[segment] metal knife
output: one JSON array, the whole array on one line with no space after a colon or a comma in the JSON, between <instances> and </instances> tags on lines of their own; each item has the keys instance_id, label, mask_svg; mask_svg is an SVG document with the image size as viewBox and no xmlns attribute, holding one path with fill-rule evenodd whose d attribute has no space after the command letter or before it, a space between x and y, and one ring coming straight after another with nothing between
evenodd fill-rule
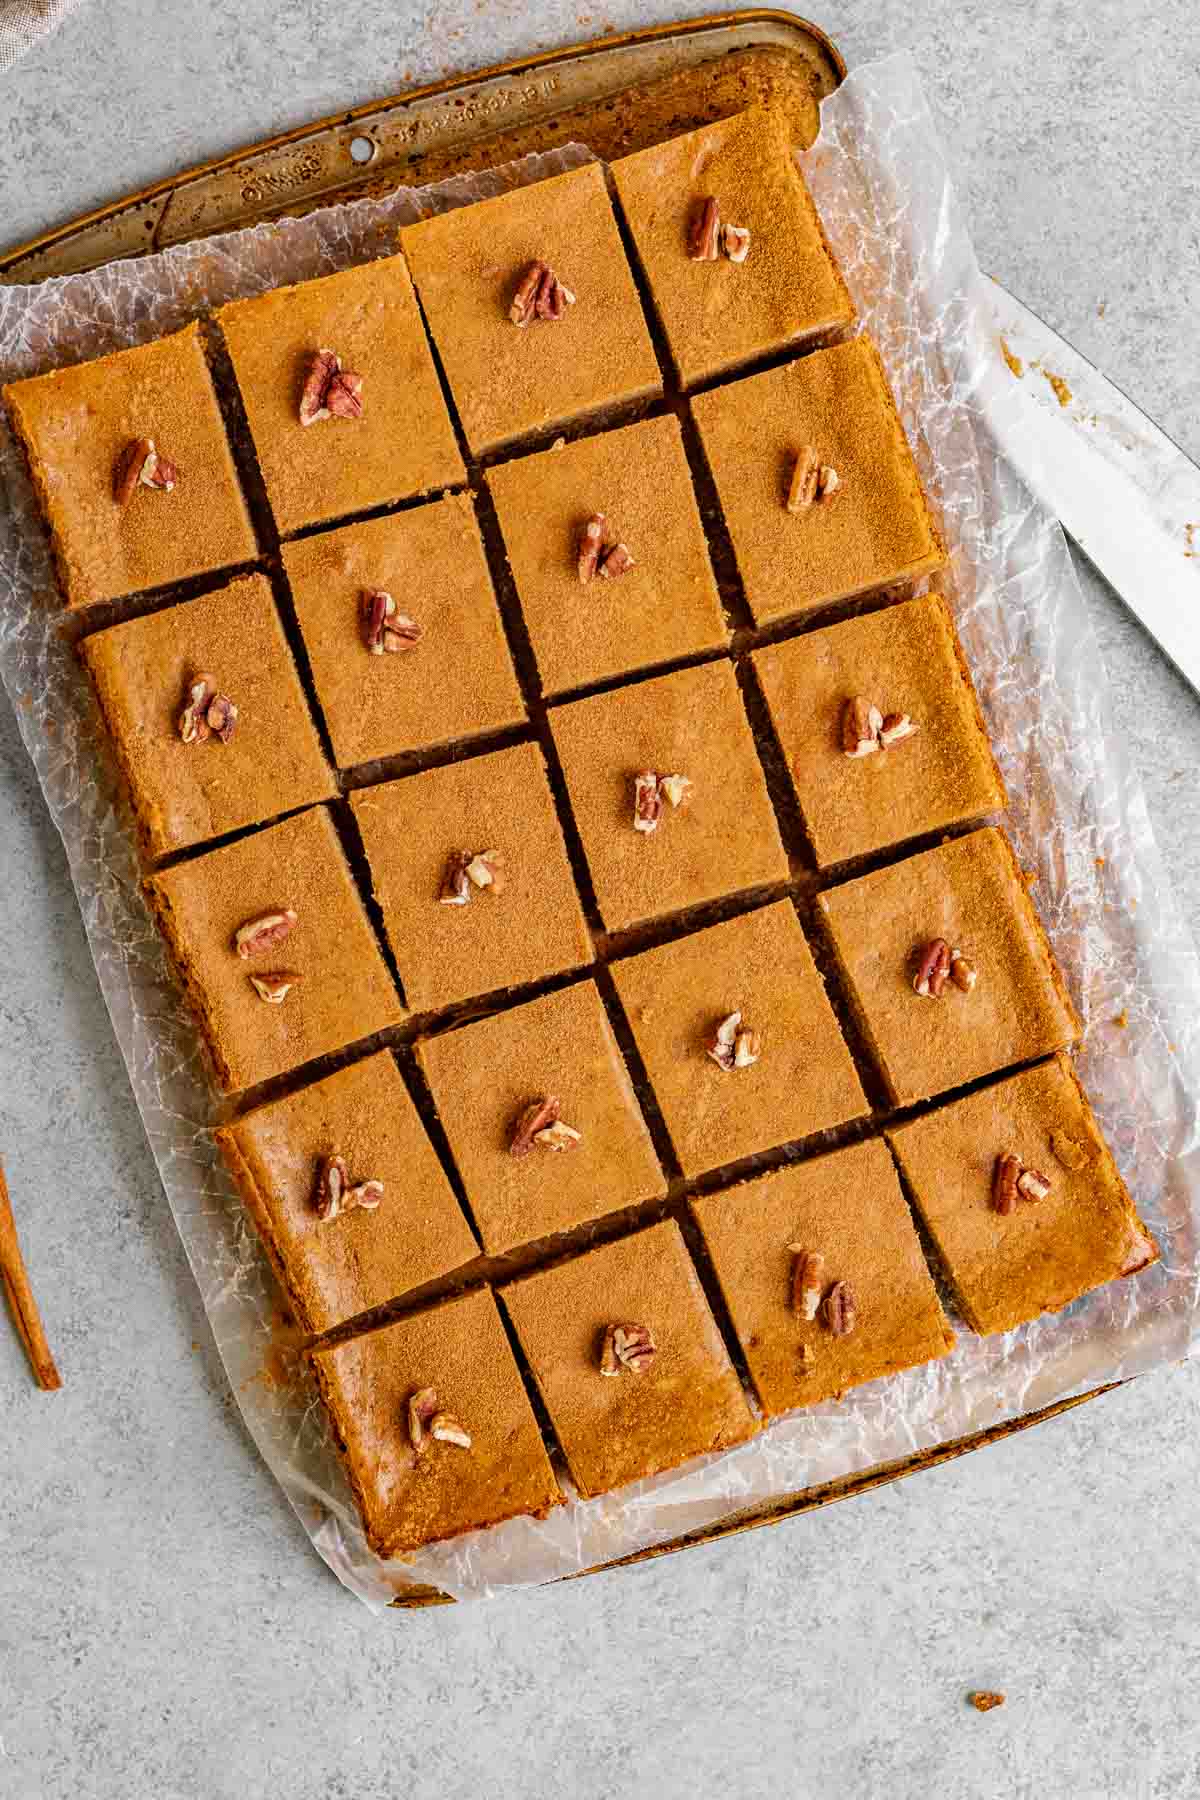
<instances>
[{"instance_id":1,"label":"metal knife","mask_svg":"<svg viewBox=\"0 0 1200 1800\"><path fill-rule=\"evenodd\" d=\"M979 297L997 347L1007 351L1007 365L994 358L996 373L976 394L991 431L1005 455L1154 638L1185 679L1200 695L1200 468L1124 394L1054 330L994 281L981 275Z\"/></svg>"}]
</instances>

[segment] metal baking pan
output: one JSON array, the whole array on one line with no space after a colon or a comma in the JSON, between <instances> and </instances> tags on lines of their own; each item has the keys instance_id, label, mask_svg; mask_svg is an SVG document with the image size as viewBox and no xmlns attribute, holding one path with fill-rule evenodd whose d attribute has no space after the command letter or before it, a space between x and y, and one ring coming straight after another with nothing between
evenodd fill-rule
<instances>
[{"instance_id":1,"label":"metal baking pan","mask_svg":"<svg viewBox=\"0 0 1200 1800\"><path fill-rule=\"evenodd\" d=\"M840 84L846 68L835 46L820 28L787 12L757 9L657 27L548 52L384 98L234 152L125 196L0 254L0 283L34 282L219 232L406 185L420 185L577 140L606 158L649 145L763 99L790 112L797 141L811 142L817 133L819 101ZM784 1520L938 1464L1027 1428L1107 1391L1101 1388L908 1458L777 1499L696 1533L621 1560L639 1561ZM410 1591L393 1604L403 1608L443 1603L447 1597L430 1589Z\"/></svg>"}]
</instances>

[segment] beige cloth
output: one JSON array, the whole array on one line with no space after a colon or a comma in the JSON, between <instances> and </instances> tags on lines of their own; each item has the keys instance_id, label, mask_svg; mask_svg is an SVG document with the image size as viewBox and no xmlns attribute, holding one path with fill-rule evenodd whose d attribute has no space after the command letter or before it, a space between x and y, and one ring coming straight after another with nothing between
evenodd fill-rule
<instances>
[{"instance_id":1,"label":"beige cloth","mask_svg":"<svg viewBox=\"0 0 1200 1800\"><path fill-rule=\"evenodd\" d=\"M54 29L77 4L79 0L0 0L0 71L10 68L38 38Z\"/></svg>"}]
</instances>

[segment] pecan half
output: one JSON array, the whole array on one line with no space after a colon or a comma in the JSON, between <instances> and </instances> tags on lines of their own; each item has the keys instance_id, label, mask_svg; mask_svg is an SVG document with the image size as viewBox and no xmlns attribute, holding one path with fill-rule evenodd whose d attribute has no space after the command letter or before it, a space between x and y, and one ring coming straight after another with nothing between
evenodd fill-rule
<instances>
[{"instance_id":1,"label":"pecan half","mask_svg":"<svg viewBox=\"0 0 1200 1800\"><path fill-rule=\"evenodd\" d=\"M293 909L287 909L262 915L246 922L236 929L234 943L237 954L244 959L286 940L297 923L298 915Z\"/></svg>"},{"instance_id":2,"label":"pecan half","mask_svg":"<svg viewBox=\"0 0 1200 1800\"><path fill-rule=\"evenodd\" d=\"M383 633L388 622L396 613L396 603L389 592L373 588L364 588L361 595L360 608L363 640L366 647L373 655L383 655Z\"/></svg>"},{"instance_id":3,"label":"pecan half","mask_svg":"<svg viewBox=\"0 0 1200 1800\"><path fill-rule=\"evenodd\" d=\"M634 809L633 824L636 831L647 834L656 832L663 810L658 775L652 771L641 771L634 776Z\"/></svg>"},{"instance_id":4,"label":"pecan half","mask_svg":"<svg viewBox=\"0 0 1200 1800\"><path fill-rule=\"evenodd\" d=\"M576 299L575 293L564 285L550 268L545 268L540 278L535 301L535 312L538 319L551 322L561 320L568 306L573 305Z\"/></svg>"},{"instance_id":5,"label":"pecan half","mask_svg":"<svg viewBox=\"0 0 1200 1800\"><path fill-rule=\"evenodd\" d=\"M523 274L513 295L509 310L510 321L520 328L526 327L534 317L537 296L543 274L546 273L546 265L538 260L529 265Z\"/></svg>"},{"instance_id":6,"label":"pecan half","mask_svg":"<svg viewBox=\"0 0 1200 1800\"><path fill-rule=\"evenodd\" d=\"M720 250L720 222L717 202L713 196L699 198L693 205L689 221L687 240L687 252L690 259L695 260L717 261Z\"/></svg>"},{"instance_id":7,"label":"pecan half","mask_svg":"<svg viewBox=\"0 0 1200 1800\"><path fill-rule=\"evenodd\" d=\"M950 979L959 990L965 993L971 992L977 983L978 971L962 953L958 948L952 948L950 952Z\"/></svg>"},{"instance_id":8,"label":"pecan half","mask_svg":"<svg viewBox=\"0 0 1200 1800\"><path fill-rule=\"evenodd\" d=\"M429 1429L438 1412L437 1392L429 1387L417 1390L410 1396L407 1404L408 1432L411 1445L416 1454L421 1454L425 1448Z\"/></svg>"},{"instance_id":9,"label":"pecan half","mask_svg":"<svg viewBox=\"0 0 1200 1800\"><path fill-rule=\"evenodd\" d=\"M694 785L690 779L680 774L670 774L660 778L658 784L660 794L668 801L673 809L679 807L687 797Z\"/></svg>"},{"instance_id":10,"label":"pecan half","mask_svg":"<svg viewBox=\"0 0 1200 1800\"><path fill-rule=\"evenodd\" d=\"M724 224L721 229L721 247L728 260L736 265L742 265L746 260L750 251L751 235L750 229L730 224Z\"/></svg>"},{"instance_id":11,"label":"pecan half","mask_svg":"<svg viewBox=\"0 0 1200 1800\"><path fill-rule=\"evenodd\" d=\"M1046 1198L1052 1189L1052 1182L1038 1170L1023 1168L1016 1181L1017 1192L1026 1200L1036 1202Z\"/></svg>"},{"instance_id":12,"label":"pecan half","mask_svg":"<svg viewBox=\"0 0 1200 1800\"><path fill-rule=\"evenodd\" d=\"M113 498L119 506L128 505L139 485L168 492L173 490L179 478L178 468L172 461L157 451L152 438L138 438L127 443L116 459L113 478Z\"/></svg>"},{"instance_id":13,"label":"pecan half","mask_svg":"<svg viewBox=\"0 0 1200 1800\"><path fill-rule=\"evenodd\" d=\"M952 957L950 947L944 939L939 938L926 943L918 953L918 961L913 983L914 992L921 997L940 998L950 977Z\"/></svg>"},{"instance_id":14,"label":"pecan half","mask_svg":"<svg viewBox=\"0 0 1200 1800\"><path fill-rule=\"evenodd\" d=\"M207 717L210 705L215 697L215 684L213 676L202 674L194 677L187 687L185 704L178 718L178 728L183 743L205 742L211 733Z\"/></svg>"},{"instance_id":15,"label":"pecan half","mask_svg":"<svg viewBox=\"0 0 1200 1800\"><path fill-rule=\"evenodd\" d=\"M568 1125L562 1119L558 1119L534 1134L534 1140L539 1146L554 1152L562 1152L573 1148L582 1138L582 1133Z\"/></svg>"},{"instance_id":16,"label":"pecan half","mask_svg":"<svg viewBox=\"0 0 1200 1800\"><path fill-rule=\"evenodd\" d=\"M442 905L455 906L467 906L471 898L471 885L467 870L473 858L469 851L457 850L452 852L448 858L439 894L439 900Z\"/></svg>"},{"instance_id":17,"label":"pecan half","mask_svg":"<svg viewBox=\"0 0 1200 1800\"><path fill-rule=\"evenodd\" d=\"M859 695L845 701L841 721L841 742L843 753L850 758L859 758L878 752L883 719L879 709Z\"/></svg>"},{"instance_id":18,"label":"pecan half","mask_svg":"<svg viewBox=\"0 0 1200 1800\"><path fill-rule=\"evenodd\" d=\"M1018 1179L1021 1172L1020 1158L1011 1153L1001 1153L994 1164L991 1197L992 1208L999 1214L1008 1215L1014 1210L1018 1195Z\"/></svg>"},{"instance_id":19,"label":"pecan half","mask_svg":"<svg viewBox=\"0 0 1200 1800\"><path fill-rule=\"evenodd\" d=\"M239 716L238 708L227 695L215 694L210 701L205 714L205 721L210 732L222 743L228 743L232 737L236 728Z\"/></svg>"},{"instance_id":20,"label":"pecan half","mask_svg":"<svg viewBox=\"0 0 1200 1800\"><path fill-rule=\"evenodd\" d=\"M586 585L596 576L607 528L607 520L603 513L595 513L587 520L580 537L577 561L578 578L581 583Z\"/></svg>"},{"instance_id":21,"label":"pecan half","mask_svg":"<svg viewBox=\"0 0 1200 1800\"><path fill-rule=\"evenodd\" d=\"M621 576L635 566L635 560L625 543L617 542L605 548L601 555L598 572L602 579L612 579Z\"/></svg>"},{"instance_id":22,"label":"pecan half","mask_svg":"<svg viewBox=\"0 0 1200 1800\"><path fill-rule=\"evenodd\" d=\"M447 1412L438 1412L431 1421L429 1427L430 1436L437 1441L449 1443L464 1449L470 1449L472 1445L472 1438L459 1421Z\"/></svg>"},{"instance_id":23,"label":"pecan half","mask_svg":"<svg viewBox=\"0 0 1200 1800\"><path fill-rule=\"evenodd\" d=\"M848 1282L841 1280L834 1282L824 1300L824 1314L826 1325L834 1336L847 1336L853 1332L856 1322L856 1303L854 1293Z\"/></svg>"},{"instance_id":24,"label":"pecan half","mask_svg":"<svg viewBox=\"0 0 1200 1800\"><path fill-rule=\"evenodd\" d=\"M538 1141L538 1134L557 1123L561 1114L561 1100L556 1096L543 1096L526 1107L518 1119L512 1133L509 1146L510 1154L516 1158L522 1158L532 1153Z\"/></svg>"},{"instance_id":25,"label":"pecan half","mask_svg":"<svg viewBox=\"0 0 1200 1800\"><path fill-rule=\"evenodd\" d=\"M356 372L343 370L340 357L331 349L320 349L308 355L298 409L299 421L304 428L331 417L356 418L361 416L363 409L361 397L364 378Z\"/></svg>"},{"instance_id":26,"label":"pecan half","mask_svg":"<svg viewBox=\"0 0 1200 1800\"><path fill-rule=\"evenodd\" d=\"M885 749L892 747L915 734L919 728L907 713L890 712L882 718L878 734L880 746Z\"/></svg>"},{"instance_id":27,"label":"pecan half","mask_svg":"<svg viewBox=\"0 0 1200 1800\"><path fill-rule=\"evenodd\" d=\"M791 513L802 513L831 496L842 485L836 469L821 463L817 451L811 446L804 446L797 453L789 486L786 508Z\"/></svg>"},{"instance_id":28,"label":"pecan half","mask_svg":"<svg viewBox=\"0 0 1200 1800\"><path fill-rule=\"evenodd\" d=\"M338 1217L342 1209L342 1201L349 1182L347 1165L343 1157L336 1152L324 1157L320 1162L314 1199L315 1209L319 1218L324 1221L332 1221Z\"/></svg>"},{"instance_id":29,"label":"pecan half","mask_svg":"<svg viewBox=\"0 0 1200 1800\"><path fill-rule=\"evenodd\" d=\"M600 1360L600 1373L607 1377L616 1377L625 1369L634 1374L643 1373L653 1361L657 1347L651 1330L643 1324L609 1324L605 1331Z\"/></svg>"},{"instance_id":30,"label":"pecan half","mask_svg":"<svg viewBox=\"0 0 1200 1800\"><path fill-rule=\"evenodd\" d=\"M301 978L296 972L283 970L249 974L249 979L260 999L269 1004L282 1005L293 985Z\"/></svg>"},{"instance_id":31,"label":"pecan half","mask_svg":"<svg viewBox=\"0 0 1200 1800\"><path fill-rule=\"evenodd\" d=\"M789 1245L794 1258L792 1274L791 1298L793 1310L806 1320L815 1320L820 1306L824 1282L825 1258L821 1252L808 1251L798 1244Z\"/></svg>"},{"instance_id":32,"label":"pecan half","mask_svg":"<svg viewBox=\"0 0 1200 1800\"><path fill-rule=\"evenodd\" d=\"M465 873L474 887L487 890L497 896L503 892L506 884L505 858L499 850L489 849L475 853L467 864Z\"/></svg>"}]
</instances>

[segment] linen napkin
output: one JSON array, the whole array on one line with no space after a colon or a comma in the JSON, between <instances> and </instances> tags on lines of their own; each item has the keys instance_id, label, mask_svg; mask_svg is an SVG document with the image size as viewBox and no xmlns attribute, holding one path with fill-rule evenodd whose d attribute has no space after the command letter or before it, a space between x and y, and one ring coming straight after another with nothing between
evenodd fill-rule
<instances>
[{"instance_id":1,"label":"linen napkin","mask_svg":"<svg viewBox=\"0 0 1200 1800\"><path fill-rule=\"evenodd\" d=\"M52 31L77 4L79 0L0 0L0 72L12 67L38 38Z\"/></svg>"}]
</instances>

